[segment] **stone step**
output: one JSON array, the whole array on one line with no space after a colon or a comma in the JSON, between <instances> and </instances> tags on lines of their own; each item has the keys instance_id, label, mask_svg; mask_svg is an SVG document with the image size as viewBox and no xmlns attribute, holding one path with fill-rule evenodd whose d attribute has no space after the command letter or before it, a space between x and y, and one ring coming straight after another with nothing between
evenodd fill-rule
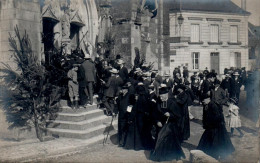
<instances>
[{"instance_id":1,"label":"stone step","mask_svg":"<svg viewBox=\"0 0 260 163\"><path fill-rule=\"evenodd\" d=\"M48 128L68 129L73 130L84 130L101 124L104 123L111 121L111 117L109 117L105 115L101 115L96 117L95 117L82 121L77 122L71 121L51 120L48 123Z\"/></svg>"},{"instance_id":2,"label":"stone step","mask_svg":"<svg viewBox=\"0 0 260 163\"><path fill-rule=\"evenodd\" d=\"M81 106L77 109L73 109L69 106L62 106L60 107L60 111L58 112L63 113L80 113L93 110L98 109L99 109L98 105L96 104L92 104L94 105L89 105L85 107Z\"/></svg>"},{"instance_id":3,"label":"stone step","mask_svg":"<svg viewBox=\"0 0 260 163\"><path fill-rule=\"evenodd\" d=\"M84 139L88 139L98 137L103 138L106 136L107 132L103 132L108 129L110 125L110 122L109 122L107 123L106 123L94 126L94 127L87 128L83 130L64 129L56 128L48 128L47 130L49 133L50 134L56 137L58 136L61 137L71 138ZM117 127L118 121L116 120L114 120L113 125L113 130L111 130L111 134L113 131L117 131ZM111 121L111 116L109 120Z\"/></svg>"},{"instance_id":4,"label":"stone step","mask_svg":"<svg viewBox=\"0 0 260 163\"><path fill-rule=\"evenodd\" d=\"M84 112L76 112L72 113L68 112L61 112L57 113L57 116L55 120L65 121L69 121L78 122L88 120L94 117L98 117L99 116L104 115L104 111L101 109L93 109L95 110L90 109L92 110L87 110Z\"/></svg>"}]
</instances>

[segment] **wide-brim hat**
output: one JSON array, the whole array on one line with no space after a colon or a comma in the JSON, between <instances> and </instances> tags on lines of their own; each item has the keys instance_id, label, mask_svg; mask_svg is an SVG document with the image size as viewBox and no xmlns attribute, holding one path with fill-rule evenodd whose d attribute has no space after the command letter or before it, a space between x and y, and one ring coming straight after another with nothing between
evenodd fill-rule
<instances>
[{"instance_id":1,"label":"wide-brim hat","mask_svg":"<svg viewBox=\"0 0 260 163\"><path fill-rule=\"evenodd\" d=\"M148 72L144 72L142 75L145 77L149 77L151 74Z\"/></svg>"},{"instance_id":2,"label":"wide-brim hat","mask_svg":"<svg viewBox=\"0 0 260 163\"><path fill-rule=\"evenodd\" d=\"M152 84L148 86L148 89L154 89L154 85Z\"/></svg>"},{"instance_id":3,"label":"wide-brim hat","mask_svg":"<svg viewBox=\"0 0 260 163\"><path fill-rule=\"evenodd\" d=\"M73 67L79 67L81 65L79 64L73 64Z\"/></svg>"},{"instance_id":4,"label":"wide-brim hat","mask_svg":"<svg viewBox=\"0 0 260 163\"><path fill-rule=\"evenodd\" d=\"M169 89L166 87L162 87L160 88L159 89L159 93L160 95L169 93Z\"/></svg>"},{"instance_id":5,"label":"wide-brim hat","mask_svg":"<svg viewBox=\"0 0 260 163\"><path fill-rule=\"evenodd\" d=\"M159 88L164 88L168 86L165 84L160 84Z\"/></svg>"},{"instance_id":6,"label":"wide-brim hat","mask_svg":"<svg viewBox=\"0 0 260 163\"><path fill-rule=\"evenodd\" d=\"M134 73L138 73L143 71L139 68L136 68L134 72Z\"/></svg>"},{"instance_id":7,"label":"wide-brim hat","mask_svg":"<svg viewBox=\"0 0 260 163\"><path fill-rule=\"evenodd\" d=\"M149 65L149 63L145 63L141 66L146 67L150 66Z\"/></svg>"},{"instance_id":8,"label":"wide-brim hat","mask_svg":"<svg viewBox=\"0 0 260 163\"><path fill-rule=\"evenodd\" d=\"M119 59L117 63L118 64L124 64L125 62L121 59Z\"/></svg>"},{"instance_id":9,"label":"wide-brim hat","mask_svg":"<svg viewBox=\"0 0 260 163\"><path fill-rule=\"evenodd\" d=\"M224 75L227 77L230 77L230 74L228 73Z\"/></svg>"},{"instance_id":10,"label":"wide-brim hat","mask_svg":"<svg viewBox=\"0 0 260 163\"><path fill-rule=\"evenodd\" d=\"M240 75L237 71L232 74L235 76L239 76Z\"/></svg>"},{"instance_id":11,"label":"wide-brim hat","mask_svg":"<svg viewBox=\"0 0 260 163\"><path fill-rule=\"evenodd\" d=\"M118 73L118 70L114 68L110 70L111 73L116 74Z\"/></svg>"},{"instance_id":12,"label":"wide-brim hat","mask_svg":"<svg viewBox=\"0 0 260 163\"><path fill-rule=\"evenodd\" d=\"M181 89L184 91L185 91L186 87L185 85L181 84L180 84L176 86L176 90Z\"/></svg>"},{"instance_id":13,"label":"wide-brim hat","mask_svg":"<svg viewBox=\"0 0 260 163\"><path fill-rule=\"evenodd\" d=\"M86 59L90 59L91 58L89 54L85 54L84 58Z\"/></svg>"},{"instance_id":14,"label":"wide-brim hat","mask_svg":"<svg viewBox=\"0 0 260 163\"><path fill-rule=\"evenodd\" d=\"M166 77L170 77L170 74L169 73L165 73L164 76Z\"/></svg>"}]
</instances>

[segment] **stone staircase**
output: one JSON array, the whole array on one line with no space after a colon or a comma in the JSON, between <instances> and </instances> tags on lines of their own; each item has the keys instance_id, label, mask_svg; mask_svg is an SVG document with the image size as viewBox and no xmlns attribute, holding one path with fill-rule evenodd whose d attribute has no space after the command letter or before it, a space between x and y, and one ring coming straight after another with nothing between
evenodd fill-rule
<instances>
[{"instance_id":1,"label":"stone staircase","mask_svg":"<svg viewBox=\"0 0 260 163\"><path fill-rule=\"evenodd\" d=\"M94 143L97 142L95 143L102 141L107 134L107 132L106 132L109 128L112 118L113 117L104 115L104 113L103 109L98 108L96 104L93 105L85 107L87 108L81 107L78 109L73 109L70 107L66 105L61 107L61 111L57 113L57 117L53 120L49 120L47 130L49 135L51 135L55 137L61 137L81 139L88 139ZM110 135L115 133L117 130L117 118L114 118L113 123L113 129L110 133Z\"/></svg>"}]
</instances>

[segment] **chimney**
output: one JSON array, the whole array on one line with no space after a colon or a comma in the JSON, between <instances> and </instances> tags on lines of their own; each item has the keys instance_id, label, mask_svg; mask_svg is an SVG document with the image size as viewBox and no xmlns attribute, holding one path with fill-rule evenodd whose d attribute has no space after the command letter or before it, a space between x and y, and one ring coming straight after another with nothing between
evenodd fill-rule
<instances>
[{"instance_id":1,"label":"chimney","mask_svg":"<svg viewBox=\"0 0 260 163\"><path fill-rule=\"evenodd\" d=\"M246 0L241 0L241 8L246 11Z\"/></svg>"}]
</instances>

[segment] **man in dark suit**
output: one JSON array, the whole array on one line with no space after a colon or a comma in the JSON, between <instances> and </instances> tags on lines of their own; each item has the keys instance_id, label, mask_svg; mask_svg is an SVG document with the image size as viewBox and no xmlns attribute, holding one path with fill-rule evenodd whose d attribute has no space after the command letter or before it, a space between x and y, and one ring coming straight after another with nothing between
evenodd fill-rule
<instances>
[{"instance_id":1,"label":"man in dark suit","mask_svg":"<svg viewBox=\"0 0 260 163\"><path fill-rule=\"evenodd\" d=\"M213 78L214 78L212 73L208 73L206 77L206 80L204 80L201 86L201 93L200 100L202 101L210 96L210 91L212 88L212 84Z\"/></svg>"},{"instance_id":2,"label":"man in dark suit","mask_svg":"<svg viewBox=\"0 0 260 163\"><path fill-rule=\"evenodd\" d=\"M174 78L174 82L178 84L176 85L182 84L183 81L182 80L180 73L176 73L175 77Z\"/></svg>"},{"instance_id":3,"label":"man in dark suit","mask_svg":"<svg viewBox=\"0 0 260 163\"><path fill-rule=\"evenodd\" d=\"M189 72L187 67L184 66L183 69L183 78L187 80L189 76Z\"/></svg>"},{"instance_id":4,"label":"man in dark suit","mask_svg":"<svg viewBox=\"0 0 260 163\"><path fill-rule=\"evenodd\" d=\"M85 57L86 60L83 62L81 66L84 71L85 82L86 82L85 88L84 90L86 94L87 95L89 100L89 104L92 105L93 103L93 86L96 81L96 69L94 64L92 60L91 59L89 54L88 53Z\"/></svg>"},{"instance_id":5,"label":"man in dark suit","mask_svg":"<svg viewBox=\"0 0 260 163\"><path fill-rule=\"evenodd\" d=\"M232 79L231 84L231 97L235 97L239 100L236 101L239 102L240 90L240 89L242 85L242 83L240 79L239 80L239 75L240 75L237 71L233 73L234 78Z\"/></svg>"},{"instance_id":6,"label":"man in dark suit","mask_svg":"<svg viewBox=\"0 0 260 163\"><path fill-rule=\"evenodd\" d=\"M222 80L220 87L224 89L225 90L228 97L231 95L231 89L232 81L230 77L230 75L228 72L225 76L225 79Z\"/></svg>"},{"instance_id":7,"label":"man in dark suit","mask_svg":"<svg viewBox=\"0 0 260 163\"><path fill-rule=\"evenodd\" d=\"M120 68L119 71L119 75L125 84L127 82L129 77L128 76L128 71L126 67L124 65L125 62L121 59L119 59L117 63L118 64Z\"/></svg>"},{"instance_id":8,"label":"man in dark suit","mask_svg":"<svg viewBox=\"0 0 260 163\"><path fill-rule=\"evenodd\" d=\"M103 83L105 86L103 101L103 103L105 106L107 110L107 114L110 115L115 115L114 112L115 112L115 108L114 103L115 105L115 99L119 94L121 88L120 88L123 84L123 80L119 77L118 72L118 70L113 68L114 69L110 70L111 74L111 76L107 82L108 83Z\"/></svg>"},{"instance_id":9,"label":"man in dark suit","mask_svg":"<svg viewBox=\"0 0 260 163\"><path fill-rule=\"evenodd\" d=\"M165 79L164 78L163 84L166 84L166 86L169 90L173 87L174 83L174 81L171 77L170 79L170 74L169 73L165 73L164 75Z\"/></svg>"}]
</instances>

